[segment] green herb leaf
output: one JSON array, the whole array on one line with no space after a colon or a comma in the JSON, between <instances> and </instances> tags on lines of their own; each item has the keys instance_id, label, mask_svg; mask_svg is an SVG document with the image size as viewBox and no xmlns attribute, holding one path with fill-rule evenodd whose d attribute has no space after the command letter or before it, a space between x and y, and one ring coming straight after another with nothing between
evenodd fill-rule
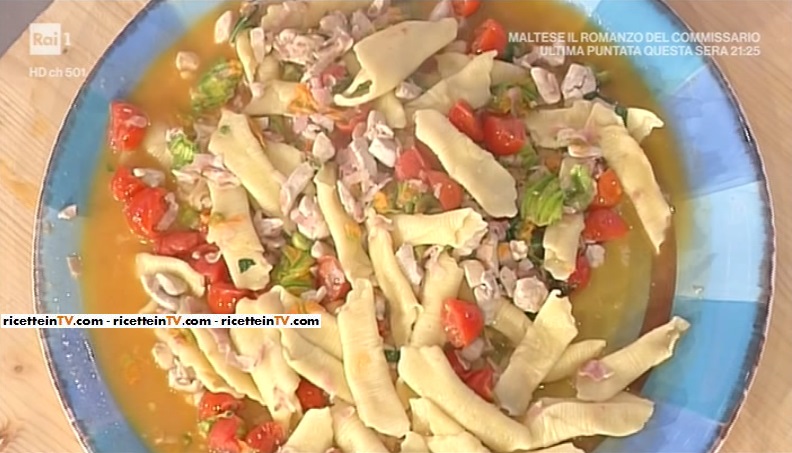
<instances>
[{"instance_id":1,"label":"green herb leaf","mask_svg":"<svg viewBox=\"0 0 792 453\"><path fill-rule=\"evenodd\" d=\"M300 250L309 252L314 242L304 235L299 232L295 232L291 237L291 245Z\"/></svg>"},{"instance_id":2,"label":"green herb leaf","mask_svg":"<svg viewBox=\"0 0 792 453\"><path fill-rule=\"evenodd\" d=\"M252 259L247 258L243 258L238 260L238 265L240 273L244 273L252 267L256 265L255 261Z\"/></svg>"},{"instance_id":3,"label":"green herb leaf","mask_svg":"<svg viewBox=\"0 0 792 453\"><path fill-rule=\"evenodd\" d=\"M215 109L221 107L233 97L243 74L241 62L234 60L222 60L213 66L201 76L196 86L191 92L191 101L193 112L198 113Z\"/></svg>"},{"instance_id":4,"label":"green herb leaf","mask_svg":"<svg viewBox=\"0 0 792 453\"><path fill-rule=\"evenodd\" d=\"M565 204L573 208L578 211L584 211L593 200L596 194L596 187L595 182L588 168L580 164L573 164L570 169L565 168L568 161L562 163L560 174L561 187L564 191Z\"/></svg>"},{"instance_id":5,"label":"green herb leaf","mask_svg":"<svg viewBox=\"0 0 792 453\"><path fill-rule=\"evenodd\" d=\"M362 96L369 92L370 89L372 84L372 81L368 81L359 85L348 97L350 98L354 98Z\"/></svg>"},{"instance_id":6,"label":"green herb leaf","mask_svg":"<svg viewBox=\"0 0 792 453\"><path fill-rule=\"evenodd\" d=\"M627 124L628 118L628 109L622 105L616 104L614 108L616 114L620 116L623 120L623 121L626 127Z\"/></svg>"},{"instance_id":7,"label":"green herb leaf","mask_svg":"<svg viewBox=\"0 0 792 453\"><path fill-rule=\"evenodd\" d=\"M332 94L339 94L344 92L352 83L355 79L350 75L348 75L343 78L337 81L331 90Z\"/></svg>"},{"instance_id":8,"label":"green herb leaf","mask_svg":"<svg viewBox=\"0 0 792 453\"><path fill-rule=\"evenodd\" d=\"M531 107L531 103L539 99L538 90L531 78L527 78L522 81L517 83L502 83L494 86L492 90L493 96L490 103L490 108L500 113L512 113L520 115L528 111ZM521 96L516 104L507 93L513 88L519 88Z\"/></svg>"},{"instance_id":9,"label":"green herb leaf","mask_svg":"<svg viewBox=\"0 0 792 453\"><path fill-rule=\"evenodd\" d=\"M517 42L511 42L507 44L507 45L500 59L509 62L511 62L514 58L522 49L522 45Z\"/></svg>"},{"instance_id":10,"label":"green herb leaf","mask_svg":"<svg viewBox=\"0 0 792 453\"><path fill-rule=\"evenodd\" d=\"M550 174L545 174L529 182L526 186L521 206L520 212L522 219L530 222L537 226L546 226L557 221L562 217L563 209L564 193L560 186L559 180L557 176Z\"/></svg>"},{"instance_id":11,"label":"green herb leaf","mask_svg":"<svg viewBox=\"0 0 792 453\"><path fill-rule=\"evenodd\" d=\"M188 138L187 134L182 130L177 130L179 131L170 134L170 138L167 143L167 147L173 159L173 168L178 169L192 162L197 152L198 154L198 147L195 142Z\"/></svg>"},{"instance_id":12,"label":"green herb leaf","mask_svg":"<svg viewBox=\"0 0 792 453\"><path fill-rule=\"evenodd\" d=\"M202 421L198 423L197 427L200 434L204 437L208 436L208 434L211 428L215 421L215 419L214 418L210 418Z\"/></svg>"},{"instance_id":13,"label":"green herb leaf","mask_svg":"<svg viewBox=\"0 0 792 453\"><path fill-rule=\"evenodd\" d=\"M396 349L385 349L384 352L385 357L387 362L390 363L398 363L398 362L400 358L400 351Z\"/></svg>"},{"instance_id":14,"label":"green herb leaf","mask_svg":"<svg viewBox=\"0 0 792 453\"><path fill-rule=\"evenodd\" d=\"M259 9L259 4L251 2L245 5L245 9L237 20L233 28L228 41L233 44L235 41L239 33L247 29L254 28L256 24L254 17Z\"/></svg>"},{"instance_id":15,"label":"green herb leaf","mask_svg":"<svg viewBox=\"0 0 792 453\"><path fill-rule=\"evenodd\" d=\"M530 143L526 143L524 147L518 152L518 157L523 168L530 168L534 167L539 164L540 160L537 152Z\"/></svg>"},{"instance_id":16,"label":"green herb leaf","mask_svg":"<svg viewBox=\"0 0 792 453\"><path fill-rule=\"evenodd\" d=\"M200 213L196 210L186 205L181 205L180 204L176 222L180 226L188 229L192 229L196 227L199 221Z\"/></svg>"},{"instance_id":17,"label":"green herb leaf","mask_svg":"<svg viewBox=\"0 0 792 453\"><path fill-rule=\"evenodd\" d=\"M230 126L226 124L220 126L219 130L221 134L226 134L230 133Z\"/></svg>"},{"instance_id":18,"label":"green herb leaf","mask_svg":"<svg viewBox=\"0 0 792 453\"><path fill-rule=\"evenodd\" d=\"M304 73L304 69L300 66L294 63L288 62L282 62L280 70L281 74L281 80L291 82L298 82L301 80Z\"/></svg>"},{"instance_id":19,"label":"green herb leaf","mask_svg":"<svg viewBox=\"0 0 792 453\"><path fill-rule=\"evenodd\" d=\"M273 270L273 283L282 286L288 290L292 290L301 292L314 288L314 278L310 271L315 262L310 253L290 245L284 247L282 255L279 261Z\"/></svg>"}]
</instances>

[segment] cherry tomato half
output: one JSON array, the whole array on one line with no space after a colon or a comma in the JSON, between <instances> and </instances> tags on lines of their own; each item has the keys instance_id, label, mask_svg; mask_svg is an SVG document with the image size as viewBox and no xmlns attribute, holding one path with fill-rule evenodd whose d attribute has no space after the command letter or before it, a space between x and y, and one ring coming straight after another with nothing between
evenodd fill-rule
<instances>
[{"instance_id":1,"label":"cherry tomato half","mask_svg":"<svg viewBox=\"0 0 792 453\"><path fill-rule=\"evenodd\" d=\"M449 341L454 347L463 348L471 344L482 333L484 326L484 320L482 312L476 304L469 302L453 298L448 298L444 303L441 316L444 329Z\"/></svg>"},{"instance_id":2,"label":"cherry tomato half","mask_svg":"<svg viewBox=\"0 0 792 453\"><path fill-rule=\"evenodd\" d=\"M145 114L140 109L133 105L122 101L113 101L110 107L109 144L114 151L132 151L140 146L142 142L149 124L149 121Z\"/></svg>"},{"instance_id":3,"label":"cherry tomato half","mask_svg":"<svg viewBox=\"0 0 792 453\"><path fill-rule=\"evenodd\" d=\"M518 153L525 145L527 138L524 125L521 119L515 117L505 116L498 116L491 114L486 114L483 119L483 125L484 141L487 148L490 152L497 156L506 156Z\"/></svg>"},{"instance_id":4,"label":"cherry tomato half","mask_svg":"<svg viewBox=\"0 0 792 453\"><path fill-rule=\"evenodd\" d=\"M474 30L474 37L470 49L471 53L478 54L493 50L497 51L499 56L503 55L506 49L508 42L508 36L503 26L497 21L493 19L488 19Z\"/></svg>"}]
</instances>

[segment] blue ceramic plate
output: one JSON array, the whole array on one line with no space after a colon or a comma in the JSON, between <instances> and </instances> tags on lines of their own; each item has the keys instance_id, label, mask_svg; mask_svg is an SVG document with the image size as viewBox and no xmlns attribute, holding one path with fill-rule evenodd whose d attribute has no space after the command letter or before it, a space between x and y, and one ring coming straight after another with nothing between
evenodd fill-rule
<instances>
[{"instance_id":1,"label":"blue ceramic plate","mask_svg":"<svg viewBox=\"0 0 792 453\"><path fill-rule=\"evenodd\" d=\"M742 403L763 346L768 317L773 259L773 231L765 179L755 143L729 86L711 60L695 56L650 56L647 52L632 59L664 106L668 124L681 144L681 156L691 189L685 202L694 219L690 245L677 253L677 277L672 312L688 319L694 326L680 343L674 359L654 370L643 388L643 394L659 404L646 430L626 439L609 439L598 447L596 452L653 453L704 453L716 450ZM136 85L147 65L201 17L219 4L215 1L154 0L125 28L98 63L79 92L59 134L46 176L39 205L35 252L35 291L39 313L83 313L82 292L67 270L66 256L78 252L83 226L79 219L68 222L57 220L57 212L72 202L84 211L105 134L108 101L125 95ZM136 453L148 450L125 419L97 367L88 335L82 330L41 330L42 343L57 390L81 442L92 453ZM653 0L572 0L608 32L684 32L689 29L663 4Z\"/></svg>"}]
</instances>

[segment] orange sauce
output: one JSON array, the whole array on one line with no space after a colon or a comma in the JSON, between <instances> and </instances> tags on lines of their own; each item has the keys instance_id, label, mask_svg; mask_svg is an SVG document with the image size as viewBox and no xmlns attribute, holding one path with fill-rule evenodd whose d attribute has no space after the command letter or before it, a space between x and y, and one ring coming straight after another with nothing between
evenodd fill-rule
<instances>
[{"instance_id":1,"label":"orange sauce","mask_svg":"<svg viewBox=\"0 0 792 453\"><path fill-rule=\"evenodd\" d=\"M128 419L154 451L161 453L203 452L202 441L197 439L195 410L180 396L169 389L165 372L157 368L149 353L155 341L152 331L133 329L113 330L105 329L92 332L96 355L103 376ZM628 206L623 213L634 230L626 239L608 244L605 264L594 272L589 288L573 297L574 313L579 322L581 338L603 338L617 344L635 337L640 331L647 299L654 288L649 284L652 267L665 267L673 274L675 261L663 262L655 259L633 210ZM112 199L108 186L112 171L110 152L103 155L94 183L82 246L84 269L82 282L88 311L92 313L136 313L148 300L133 272L134 254L148 250L128 230L121 212L121 205ZM213 23L225 7L209 15L155 61L130 99L154 119L169 117L188 107L191 82L181 79L174 66L175 53L182 50L197 52L203 64L210 64L221 56L235 56L229 47L221 48L213 44ZM485 1L477 17L499 19L509 32L576 32L597 30L581 14L560 2L544 1ZM664 117L662 110L626 57L602 57L581 58L612 75L604 93L624 105L646 108ZM680 198L685 188L680 163L674 152L677 148L669 130L656 130L643 144L663 188L670 194L672 201ZM132 165L152 165L146 157L136 155L127 158ZM556 394L568 393L570 389L566 383L544 391ZM676 211L676 225L685 225L686 213ZM421 1L414 9L424 12L432 7ZM679 244L680 232L677 226L676 235Z\"/></svg>"}]
</instances>

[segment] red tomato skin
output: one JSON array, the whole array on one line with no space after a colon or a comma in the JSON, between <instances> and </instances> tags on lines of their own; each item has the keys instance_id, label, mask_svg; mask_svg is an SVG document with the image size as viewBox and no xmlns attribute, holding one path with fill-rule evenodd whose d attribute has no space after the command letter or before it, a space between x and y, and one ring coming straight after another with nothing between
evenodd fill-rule
<instances>
[{"instance_id":1,"label":"red tomato skin","mask_svg":"<svg viewBox=\"0 0 792 453\"><path fill-rule=\"evenodd\" d=\"M125 166L119 166L111 179L110 185L110 189L114 199L117 201L126 201L130 199L136 194L147 187L140 179L134 176L131 169Z\"/></svg>"},{"instance_id":2,"label":"red tomato skin","mask_svg":"<svg viewBox=\"0 0 792 453\"><path fill-rule=\"evenodd\" d=\"M209 285L207 298L207 302L212 313L217 314L234 314L236 305L238 301L244 298L253 298L253 293L247 290L236 288L232 283L218 282Z\"/></svg>"},{"instance_id":3,"label":"red tomato skin","mask_svg":"<svg viewBox=\"0 0 792 453\"><path fill-rule=\"evenodd\" d=\"M328 402L327 398L323 390L305 379L301 379L296 391L296 395L304 412L310 409L327 407Z\"/></svg>"},{"instance_id":4,"label":"red tomato skin","mask_svg":"<svg viewBox=\"0 0 792 453\"><path fill-rule=\"evenodd\" d=\"M576 292L587 287L591 277L591 269L589 261L584 254L579 254L576 263L576 269L570 276L567 282Z\"/></svg>"},{"instance_id":5,"label":"red tomato skin","mask_svg":"<svg viewBox=\"0 0 792 453\"><path fill-rule=\"evenodd\" d=\"M280 426L275 422L266 422L252 428L245 438L245 443L257 453L273 453L285 442L285 434Z\"/></svg>"},{"instance_id":6,"label":"red tomato skin","mask_svg":"<svg viewBox=\"0 0 792 453\"><path fill-rule=\"evenodd\" d=\"M444 302L442 313L443 326L449 341L454 347L463 348L471 344L482 333L484 326L483 314L476 304L453 298L449 298Z\"/></svg>"},{"instance_id":7,"label":"red tomato skin","mask_svg":"<svg viewBox=\"0 0 792 453\"><path fill-rule=\"evenodd\" d=\"M159 235L154 242L154 254L175 257L187 257L195 249L200 245L204 243L204 237L199 231L175 231Z\"/></svg>"},{"instance_id":8,"label":"red tomato skin","mask_svg":"<svg viewBox=\"0 0 792 453\"><path fill-rule=\"evenodd\" d=\"M429 171L424 173L423 179L432 189L432 191L440 203L442 208L447 211L459 208L462 204L464 196L464 191L460 185L446 174L439 171Z\"/></svg>"},{"instance_id":9,"label":"red tomato skin","mask_svg":"<svg viewBox=\"0 0 792 453\"><path fill-rule=\"evenodd\" d=\"M228 412L235 413L242 408L243 402L227 393L219 393L205 392L201 398L198 405L198 415L199 421L207 420L212 417Z\"/></svg>"},{"instance_id":10,"label":"red tomato skin","mask_svg":"<svg viewBox=\"0 0 792 453\"><path fill-rule=\"evenodd\" d=\"M318 264L317 275L321 286L325 287L327 291L327 300L334 300L343 299L351 289L351 285L346 279L345 275L337 258L332 256L322 256L317 260Z\"/></svg>"},{"instance_id":11,"label":"red tomato skin","mask_svg":"<svg viewBox=\"0 0 792 453\"><path fill-rule=\"evenodd\" d=\"M215 254L219 252L219 248L215 245L211 244L202 244L193 250L187 260L191 267L206 278L210 284L216 283L231 282L230 274L224 259L221 256L215 263L208 262L207 255L211 254Z\"/></svg>"},{"instance_id":12,"label":"red tomato skin","mask_svg":"<svg viewBox=\"0 0 792 453\"><path fill-rule=\"evenodd\" d=\"M468 17L472 15L479 9L482 0L452 0L452 4L455 14L462 17Z\"/></svg>"},{"instance_id":13,"label":"red tomato skin","mask_svg":"<svg viewBox=\"0 0 792 453\"><path fill-rule=\"evenodd\" d=\"M422 172L427 170L429 167L423 156L417 148L413 147L402 152L397 158L395 166L395 174L397 181L403 181L415 179L419 179Z\"/></svg>"},{"instance_id":14,"label":"red tomato skin","mask_svg":"<svg viewBox=\"0 0 792 453\"><path fill-rule=\"evenodd\" d=\"M131 104L120 101L112 101L110 108L109 143L111 148L115 151L121 151L123 152L132 151L139 147L143 140L149 121L145 114L138 108Z\"/></svg>"},{"instance_id":15,"label":"red tomato skin","mask_svg":"<svg viewBox=\"0 0 792 453\"><path fill-rule=\"evenodd\" d=\"M459 100L451 109L448 114L449 121L460 131L462 132L475 142L482 142L484 139L484 133L480 119L470 105L470 104L463 100Z\"/></svg>"},{"instance_id":16,"label":"red tomato skin","mask_svg":"<svg viewBox=\"0 0 792 453\"><path fill-rule=\"evenodd\" d=\"M494 370L488 365L470 373L464 380L467 386L482 398L489 402L493 402Z\"/></svg>"},{"instance_id":17,"label":"red tomato skin","mask_svg":"<svg viewBox=\"0 0 792 453\"><path fill-rule=\"evenodd\" d=\"M597 181L597 194L591 204L591 208L608 208L616 206L620 201L623 195L623 190L616 174L612 169L606 169L600 176Z\"/></svg>"},{"instance_id":18,"label":"red tomato skin","mask_svg":"<svg viewBox=\"0 0 792 453\"><path fill-rule=\"evenodd\" d=\"M235 415L228 417L222 417L213 422L211 427L207 435L207 448L210 453L241 453L242 449L240 441L244 428L244 423L242 419Z\"/></svg>"},{"instance_id":19,"label":"red tomato skin","mask_svg":"<svg viewBox=\"0 0 792 453\"><path fill-rule=\"evenodd\" d=\"M497 156L504 156L513 155L519 152L525 145L527 139L525 131L525 126L519 118L498 116L496 115L486 114L483 119L484 142L488 150L493 154Z\"/></svg>"},{"instance_id":20,"label":"red tomato skin","mask_svg":"<svg viewBox=\"0 0 792 453\"><path fill-rule=\"evenodd\" d=\"M582 234L583 238L590 241L599 242L605 242L622 238L629 232L629 226L616 211L609 209L595 209L588 212L585 219L585 227Z\"/></svg>"},{"instance_id":21,"label":"red tomato skin","mask_svg":"<svg viewBox=\"0 0 792 453\"><path fill-rule=\"evenodd\" d=\"M497 51L499 57L503 55L508 43L508 37L502 25L494 19L488 19L476 28L470 50L475 54L479 54L493 50Z\"/></svg>"},{"instance_id":22,"label":"red tomato skin","mask_svg":"<svg viewBox=\"0 0 792 453\"><path fill-rule=\"evenodd\" d=\"M158 188L145 187L129 199L124 207L123 212L127 220L128 225L134 233L146 239L153 239L160 233L155 229L168 210L168 204L165 200L165 196L169 193L164 189Z\"/></svg>"},{"instance_id":23,"label":"red tomato skin","mask_svg":"<svg viewBox=\"0 0 792 453\"><path fill-rule=\"evenodd\" d=\"M452 348L445 348L444 352L447 358L452 369L458 377L464 381L469 377L472 372L470 369L466 369L459 358L456 349Z\"/></svg>"}]
</instances>

